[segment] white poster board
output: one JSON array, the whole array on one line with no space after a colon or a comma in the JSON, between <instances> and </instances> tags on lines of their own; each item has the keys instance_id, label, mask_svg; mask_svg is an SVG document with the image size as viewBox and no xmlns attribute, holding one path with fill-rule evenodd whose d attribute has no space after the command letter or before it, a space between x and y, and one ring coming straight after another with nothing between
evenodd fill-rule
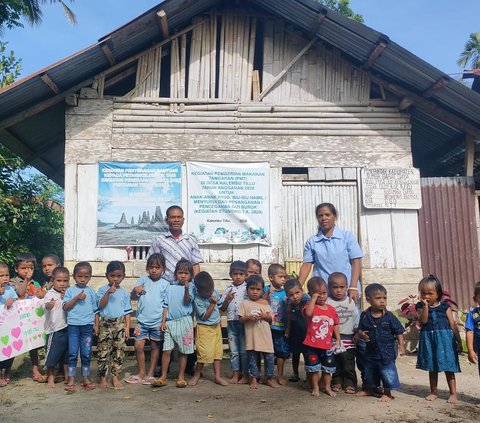
<instances>
[{"instance_id":1,"label":"white poster board","mask_svg":"<svg viewBox=\"0 0 480 423\"><path fill-rule=\"evenodd\" d=\"M187 162L188 218L188 233L194 236L199 244L249 244L253 243L270 245L269 185L269 163L219 163Z\"/></svg>"}]
</instances>

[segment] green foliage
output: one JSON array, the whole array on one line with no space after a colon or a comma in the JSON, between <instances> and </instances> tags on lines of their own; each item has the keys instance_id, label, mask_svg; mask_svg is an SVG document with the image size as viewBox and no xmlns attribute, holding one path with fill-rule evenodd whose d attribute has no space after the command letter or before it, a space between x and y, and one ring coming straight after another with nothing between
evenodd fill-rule
<instances>
[{"instance_id":1,"label":"green foliage","mask_svg":"<svg viewBox=\"0 0 480 423\"><path fill-rule=\"evenodd\" d=\"M6 49L8 44L9 43L0 41L0 88L10 84L20 75L21 69L21 60L16 58L13 51L6 53Z\"/></svg>"},{"instance_id":2,"label":"green foliage","mask_svg":"<svg viewBox=\"0 0 480 423\"><path fill-rule=\"evenodd\" d=\"M476 69L480 68L480 32L475 33L471 33L469 38L465 45L464 51L461 53L460 57L457 62L460 67L465 68L469 65L472 69Z\"/></svg>"},{"instance_id":3,"label":"green foliage","mask_svg":"<svg viewBox=\"0 0 480 423\"><path fill-rule=\"evenodd\" d=\"M20 159L4 147L0 145L0 261L4 261L11 265L17 254L29 251L36 255L39 260L48 253L54 253L62 255L63 249L63 212L51 207L52 200L59 198L62 189L43 175L36 174L32 176L26 174L24 165Z\"/></svg>"},{"instance_id":4,"label":"green foliage","mask_svg":"<svg viewBox=\"0 0 480 423\"><path fill-rule=\"evenodd\" d=\"M350 4L350 0L316 0L323 4L327 7L347 16L348 17L360 23L364 23L364 19L362 15L356 13L351 9Z\"/></svg>"}]
</instances>

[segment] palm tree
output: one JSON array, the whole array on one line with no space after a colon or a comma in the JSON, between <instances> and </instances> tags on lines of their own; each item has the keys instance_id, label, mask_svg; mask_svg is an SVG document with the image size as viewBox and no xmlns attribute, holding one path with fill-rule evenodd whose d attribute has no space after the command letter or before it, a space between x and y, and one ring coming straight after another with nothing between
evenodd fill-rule
<instances>
[{"instance_id":1,"label":"palm tree","mask_svg":"<svg viewBox=\"0 0 480 423\"><path fill-rule=\"evenodd\" d=\"M64 1L60 0L25 0L19 2L23 5L24 15L28 20L31 25L38 24L42 22L42 13L41 6L47 4L60 3L64 10L68 20L73 24L76 24L76 18L72 10L68 7ZM70 0L71 3L75 0Z\"/></svg>"},{"instance_id":2,"label":"palm tree","mask_svg":"<svg viewBox=\"0 0 480 423\"><path fill-rule=\"evenodd\" d=\"M480 68L480 32L475 33L471 33L469 38L465 45L464 51L461 53L460 57L457 62L460 67L465 68L470 64L471 69L475 69Z\"/></svg>"}]
</instances>

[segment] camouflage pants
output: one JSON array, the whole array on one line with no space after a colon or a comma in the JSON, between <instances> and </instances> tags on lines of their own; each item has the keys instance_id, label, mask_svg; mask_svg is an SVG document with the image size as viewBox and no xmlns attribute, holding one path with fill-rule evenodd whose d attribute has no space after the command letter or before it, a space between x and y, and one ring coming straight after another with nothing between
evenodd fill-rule
<instances>
[{"instance_id":1,"label":"camouflage pants","mask_svg":"<svg viewBox=\"0 0 480 423\"><path fill-rule=\"evenodd\" d=\"M102 377L106 376L110 361L110 371L111 375L116 376L120 374L124 360L126 343L125 334L125 321L124 317L116 319L109 319L101 318L97 349L98 371L99 376Z\"/></svg>"}]
</instances>

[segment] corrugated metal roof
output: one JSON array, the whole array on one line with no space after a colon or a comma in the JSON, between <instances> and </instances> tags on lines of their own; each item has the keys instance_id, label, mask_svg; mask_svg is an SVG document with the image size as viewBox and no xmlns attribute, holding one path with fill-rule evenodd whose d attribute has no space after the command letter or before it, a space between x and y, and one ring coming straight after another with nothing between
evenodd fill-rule
<instances>
[{"instance_id":1,"label":"corrugated metal roof","mask_svg":"<svg viewBox=\"0 0 480 423\"><path fill-rule=\"evenodd\" d=\"M262 9L268 13L282 18L300 28L307 33L314 33L327 44L339 49L345 57L360 66L365 63L379 42L386 42L387 46L368 71L386 81L393 83L420 96L442 77L449 82L445 87L433 92L429 99L435 102L439 108L443 108L465 120L480 130L480 94L476 93L390 40L387 36L329 9L323 22L319 25L319 14L326 10L324 6L313 0L245 0L240 4ZM157 22L156 12L162 8L167 13L170 30L180 29L190 23L192 17L228 2L227 0L166 0L116 30L100 38L97 43L25 78L0 91L0 123L55 95L40 78L46 72L62 91L68 91L110 67L108 60L101 48L103 43L107 44L117 63L145 49L162 39L160 27ZM439 148L451 139L462 135L462 129L454 129L438 121L440 129L432 126L427 113L418 113L413 109L413 142L420 145L413 149L423 154ZM32 151L43 150L39 139L55 139L59 129L49 125L41 124L32 131L37 134L42 131L43 136L31 138L27 133L22 141ZM27 132L24 126L32 125L32 119L27 119L10 127L13 132ZM63 170L63 156L56 159L49 157L54 168ZM48 160L43 154L40 159Z\"/></svg>"}]
</instances>

